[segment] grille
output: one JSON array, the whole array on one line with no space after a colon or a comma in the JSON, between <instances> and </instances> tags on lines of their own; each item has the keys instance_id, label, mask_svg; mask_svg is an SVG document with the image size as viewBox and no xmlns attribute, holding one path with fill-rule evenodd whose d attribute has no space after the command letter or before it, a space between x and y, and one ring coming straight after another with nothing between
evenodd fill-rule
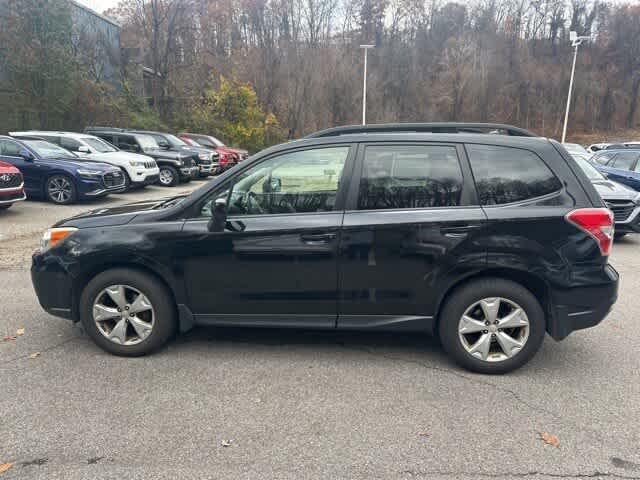
<instances>
[{"instance_id":1,"label":"grille","mask_svg":"<svg viewBox=\"0 0 640 480\"><path fill-rule=\"evenodd\" d=\"M605 201L605 203L609 209L613 212L614 216L614 220L617 222L625 221L629 217L633 211L635 206L633 202L629 201Z\"/></svg>"},{"instance_id":2,"label":"grille","mask_svg":"<svg viewBox=\"0 0 640 480\"><path fill-rule=\"evenodd\" d=\"M144 164L146 168L155 168L156 166L155 162L151 161L145 161Z\"/></svg>"},{"instance_id":3,"label":"grille","mask_svg":"<svg viewBox=\"0 0 640 480\"><path fill-rule=\"evenodd\" d=\"M19 187L23 182L22 173L5 173L0 175L0 189L11 188Z\"/></svg>"},{"instance_id":4,"label":"grille","mask_svg":"<svg viewBox=\"0 0 640 480\"><path fill-rule=\"evenodd\" d=\"M124 185L125 181L123 174L119 172L114 172L112 173L108 173L103 175L103 180L105 187L110 188L116 187Z\"/></svg>"}]
</instances>

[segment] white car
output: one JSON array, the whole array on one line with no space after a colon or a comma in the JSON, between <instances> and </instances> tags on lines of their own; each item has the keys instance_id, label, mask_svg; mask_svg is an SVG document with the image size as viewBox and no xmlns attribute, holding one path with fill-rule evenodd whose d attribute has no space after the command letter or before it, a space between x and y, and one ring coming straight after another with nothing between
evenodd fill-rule
<instances>
[{"instance_id":1,"label":"white car","mask_svg":"<svg viewBox=\"0 0 640 480\"><path fill-rule=\"evenodd\" d=\"M97 161L113 165L122 169L125 174L125 184L127 188L136 187L141 187L158 182L159 176L159 169L154 159L145 155L122 151L104 140L92 135L69 132L45 131L37 131L8 132L10 135L16 137L33 136L42 138L72 152L81 158L93 161Z\"/></svg>"}]
</instances>

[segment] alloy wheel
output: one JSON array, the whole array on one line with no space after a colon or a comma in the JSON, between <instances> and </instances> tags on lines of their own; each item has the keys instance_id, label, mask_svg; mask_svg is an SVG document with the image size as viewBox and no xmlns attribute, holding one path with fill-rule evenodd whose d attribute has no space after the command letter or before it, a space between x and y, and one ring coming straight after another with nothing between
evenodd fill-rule
<instances>
[{"instance_id":1,"label":"alloy wheel","mask_svg":"<svg viewBox=\"0 0 640 480\"><path fill-rule=\"evenodd\" d=\"M171 185L174 180L174 176L172 172L171 171L166 169L161 169L159 175L160 183L164 185Z\"/></svg>"},{"instance_id":2,"label":"alloy wheel","mask_svg":"<svg viewBox=\"0 0 640 480\"><path fill-rule=\"evenodd\" d=\"M59 203L67 203L71 199L73 190L71 183L67 178L63 177L54 177L49 180L47 188L48 190L49 196L54 202Z\"/></svg>"},{"instance_id":3,"label":"alloy wheel","mask_svg":"<svg viewBox=\"0 0 640 480\"><path fill-rule=\"evenodd\" d=\"M114 343L122 345L135 345L145 340L152 332L155 322L155 314L152 304L146 295L136 288L126 285L111 285L100 292L95 298L92 309L94 322L101 334Z\"/></svg>"},{"instance_id":4,"label":"alloy wheel","mask_svg":"<svg viewBox=\"0 0 640 480\"><path fill-rule=\"evenodd\" d=\"M466 309L458 324L458 335L463 348L472 356L480 360L488 362L501 362L513 357L523 349L529 337L530 323L525 311L516 303L508 299L500 297L485 298L474 303Z\"/></svg>"}]
</instances>

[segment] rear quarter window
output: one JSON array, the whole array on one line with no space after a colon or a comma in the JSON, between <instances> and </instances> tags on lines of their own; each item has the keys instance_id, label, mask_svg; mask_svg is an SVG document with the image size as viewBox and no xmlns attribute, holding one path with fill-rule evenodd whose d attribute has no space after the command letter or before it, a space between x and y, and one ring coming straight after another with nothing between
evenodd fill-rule
<instances>
[{"instance_id":1,"label":"rear quarter window","mask_svg":"<svg viewBox=\"0 0 640 480\"><path fill-rule=\"evenodd\" d=\"M487 145L465 145L475 180L479 200L482 205L498 205L523 201L547 195L559 191L563 185L539 156L530 151L518 148Z\"/></svg>"}]
</instances>

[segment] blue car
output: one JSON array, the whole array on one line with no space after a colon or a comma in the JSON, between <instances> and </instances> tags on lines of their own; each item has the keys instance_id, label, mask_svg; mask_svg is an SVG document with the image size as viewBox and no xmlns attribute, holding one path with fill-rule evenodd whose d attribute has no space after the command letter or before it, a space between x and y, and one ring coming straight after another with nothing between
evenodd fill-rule
<instances>
[{"instance_id":1,"label":"blue car","mask_svg":"<svg viewBox=\"0 0 640 480\"><path fill-rule=\"evenodd\" d=\"M604 150L598 151L590 158L590 162L602 173L612 180L628 186L636 191L640 191L640 149L628 149Z\"/></svg>"},{"instance_id":2,"label":"blue car","mask_svg":"<svg viewBox=\"0 0 640 480\"><path fill-rule=\"evenodd\" d=\"M37 138L24 138L18 139L6 136L0 136L0 160L13 165L21 171L24 179L24 189L28 198L42 198L57 204L69 204L78 200L101 197L110 193L124 191L125 187L125 178L120 169L108 164L83 160L66 150L53 144Z\"/></svg>"}]
</instances>

